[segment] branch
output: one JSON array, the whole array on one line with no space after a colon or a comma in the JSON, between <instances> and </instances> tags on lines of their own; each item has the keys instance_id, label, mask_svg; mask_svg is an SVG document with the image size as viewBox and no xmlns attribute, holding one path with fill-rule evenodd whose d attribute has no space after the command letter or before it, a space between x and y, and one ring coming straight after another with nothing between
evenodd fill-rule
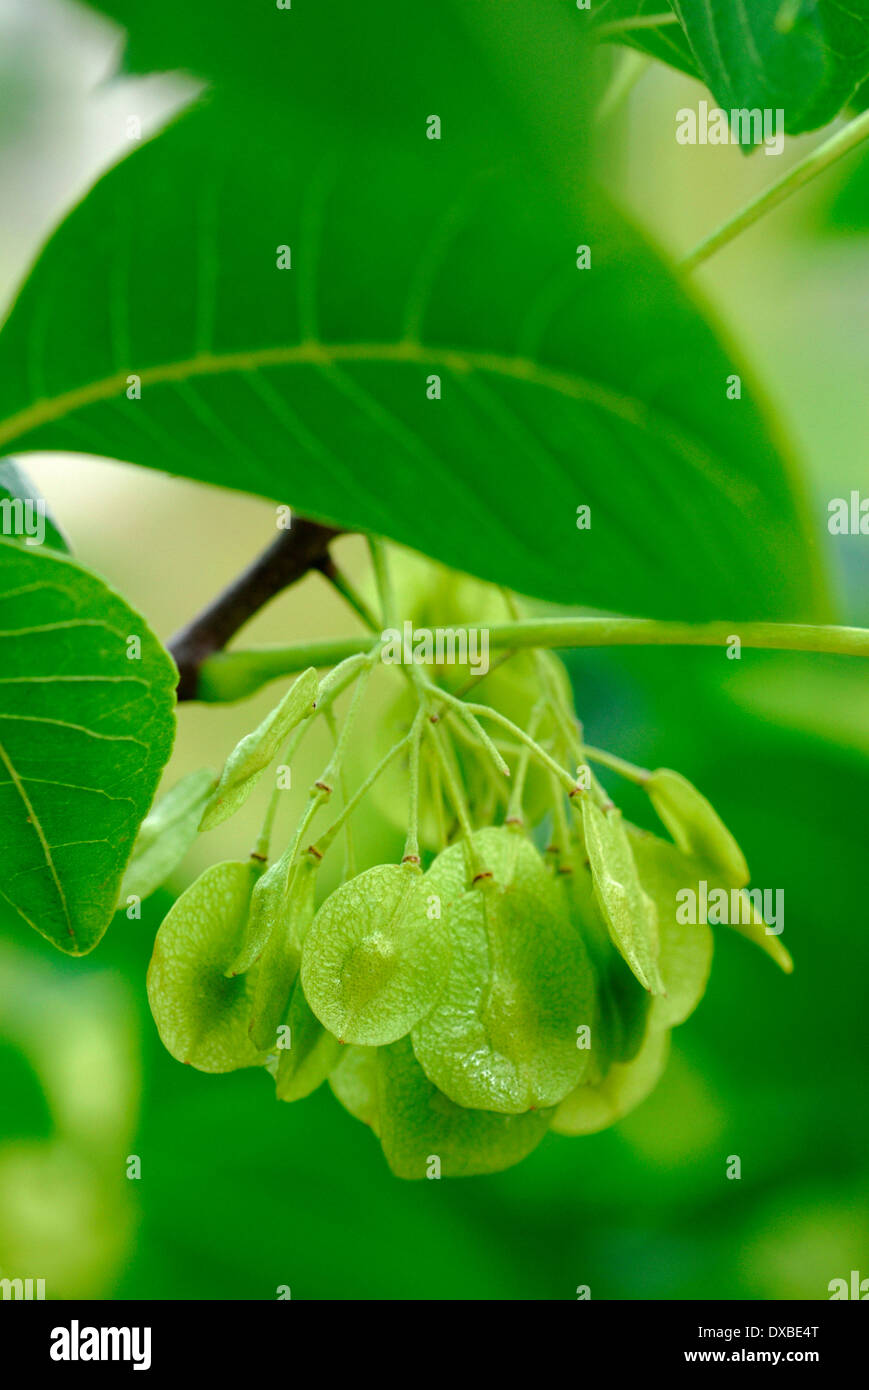
<instances>
[{"instance_id":1,"label":"branch","mask_svg":"<svg viewBox=\"0 0 869 1390\"><path fill-rule=\"evenodd\" d=\"M609 646L691 646L724 647L730 638L737 635L745 648L823 653L869 658L869 630L845 627L734 621L721 623L691 624L646 619L561 617L517 621L480 629L456 627L453 632L487 631L490 651L499 652L539 647L564 649ZM289 675L310 666L325 668L371 648L371 636L309 642L294 646L235 651L216 655L205 663L197 697L205 701L228 702L244 698L272 679Z\"/></svg>"},{"instance_id":2,"label":"branch","mask_svg":"<svg viewBox=\"0 0 869 1390\"><path fill-rule=\"evenodd\" d=\"M178 702L199 698L199 669L206 660L222 650L240 628L273 597L313 569L328 569L330 562L328 544L341 533L339 529L302 519L294 521L291 530L283 531L254 562L170 640L168 648L180 672L177 693Z\"/></svg>"}]
</instances>

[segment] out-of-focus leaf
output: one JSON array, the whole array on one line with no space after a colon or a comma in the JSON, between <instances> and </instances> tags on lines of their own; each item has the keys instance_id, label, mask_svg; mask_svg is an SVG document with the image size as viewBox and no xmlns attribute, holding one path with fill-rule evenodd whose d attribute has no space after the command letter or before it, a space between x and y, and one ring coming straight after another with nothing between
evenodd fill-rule
<instances>
[{"instance_id":1,"label":"out-of-focus leaf","mask_svg":"<svg viewBox=\"0 0 869 1390\"><path fill-rule=\"evenodd\" d=\"M658 59L692 76L699 76L697 65L686 36L677 16L671 8L671 0L600 0L587 12L590 31L598 38L627 45ZM652 24L652 18L660 19L660 23Z\"/></svg>"},{"instance_id":2,"label":"out-of-focus leaf","mask_svg":"<svg viewBox=\"0 0 869 1390\"><path fill-rule=\"evenodd\" d=\"M70 546L39 490L14 459L0 459L0 517L3 535L32 547L45 544L51 549L69 553Z\"/></svg>"},{"instance_id":3,"label":"out-of-focus leaf","mask_svg":"<svg viewBox=\"0 0 869 1390\"><path fill-rule=\"evenodd\" d=\"M869 154L864 150L844 163L842 177L833 195L822 208L825 227L836 233L847 235L857 233L865 235L869 228ZM869 104L869 89L867 89L867 104Z\"/></svg>"},{"instance_id":4,"label":"out-of-focus leaf","mask_svg":"<svg viewBox=\"0 0 869 1390\"><path fill-rule=\"evenodd\" d=\"M682 0L670 0L682 22L702 76L722 108L728 111L738 109L783 110L786 130L794 134L814 129L831 121L848 102L861 82L869 75L869 13L864 2L843 4L838 0Z\"/></svg>"},{"instance_id":5,"label":"out-of-focus leaf","mask_svg":"<svg viewBox=\"0 0 869 1390\"><path fill-rule=\"evenodd\" d=\"M217 775L210 769L199 769L185 776L159 800L143 821L120 890L118 905L123 906L129 896L147 897L165 882L170 873L178 865L197 836L202 812L217 782Z\"/></svg>"}]
</instances>

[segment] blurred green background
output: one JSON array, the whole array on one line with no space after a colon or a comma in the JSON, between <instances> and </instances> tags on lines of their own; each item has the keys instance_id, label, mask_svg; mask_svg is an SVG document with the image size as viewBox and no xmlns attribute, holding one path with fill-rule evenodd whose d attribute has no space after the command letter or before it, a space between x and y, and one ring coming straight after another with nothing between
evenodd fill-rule
<instances>
[{"instance_id":1,"label":"blurred green background","mask_svg":"<svg viewBox=\"0 0 869 1390\"><path fill-rule=\"evenodd\" d=\"M46 1278L51 1296L271 1299L282 1284L298 1299L569 1299L585 1283L594 1298L826 1298L829 1280L869 1269L869 1159L866 848L869 795L869 707L864 670L844 659L641 650L574 655L570 663L589 740L643 764L678 767L708 795L742 842L757 885L785 889L785 939L797 963L789 980L739 937L719 928L712 982L698 1013L674 1035L674 1059L653 1097L616 1129L582 1141L550 1136L523 1165L497 1177L406 1185L391 1177L375 1140L323 1088L305 1103L279 1106L265 1074L201 1075L176 1064L161 1047L145 1003L144 974L167 893L149 903L140 923L119 917L94 956L69 962L17 923L0 920L0 1274ZM869 484L865 450L869 351L869 218L830 216L839 187L861 166L857 158L776 213L709 264L699 283L777 408L798 448L841 601L841 621L869 624L866 540L826 536L827 500ZM154 124L178 101L180 87L166 79L109 83L118 39L87 14L44 0L0 0L0 297L5 303L55 219L124 144L124 118L133 108ZM37 456L27 463L72 538L76 554L117 587L165 639L266 543L274 527L269 505L104 461ZM608 180L660 243L679 255L818 139L793 140L782 161L674 143L673 110L703 95L691 81L652 67L608 132ZM253 621L245 640L273 642L354 632L354 619L321 580L311 576ZM183 708L168 783L201 764L215 765L272 704L275 689L238 708ZM261 811L258 805L198 843L174 881L177 888L212 859L246 853ZM313 737L294 770L296 806L324 758L325 744ZM336 556L361 581L366 570L362 543L347 537ZM369 845L385 845L390 832L371 811L363 826ZM617 797L637 821L651 822L627 787ZM726 1180L728 1156L742 1158L742 1180ZM126 1158L141 1157L142 1178L128 1180Z\"/></svg>"}]
</instances>

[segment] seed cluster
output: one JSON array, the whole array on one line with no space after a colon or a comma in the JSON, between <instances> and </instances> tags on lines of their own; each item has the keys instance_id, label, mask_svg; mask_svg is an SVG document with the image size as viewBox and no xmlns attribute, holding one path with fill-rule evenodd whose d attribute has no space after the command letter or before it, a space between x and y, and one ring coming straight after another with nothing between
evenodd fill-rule
<instances>
[{"instance_id":1,"label":"seed cluster","mask_svg":"<svg viewBox=\"0 0 869 1390\"><path fill-rule=\"evenodd\" d=\"M355 658L356 692L331 765L313 787L310 804L284 854L267 868L264 853L211 866L177 899L158 932L148 978L149 999L161 1038L174 1057L209 1073L261 1066L273 1077L279 1100L301 1100L327 1080L341 1104L375 1131L394 1174L406 1178L489 1173L518 1163L551 1129L566 1136L592 1133L617 1121L648 1094L666 1066L670 1032L693 1013L705 991L712 960L712 933L706 920L681 921L676 894L698 882L741 894L749 876L741 851L707 800L678 773L646 771L609 759L644 787L671 840L627 824L584 762L566 771L583 751L564 672L542 653L530 702L511 702L523 725L490 710L512 733L512 744L475 736L476 715L465 725L465 743L446 731L463 723L456 696L430 682L407 690L409 728L397 747L408 759L403 771L394 748L379 768L410 783L411 822L403 862L373 865L353 873L317 906L316 883L320 862L350 810L377 783L375 773L346 804L344 813L315 844L305 844L308 825L329 796L371 662ZM241 805L285 738L297 739L306 721L352 681L339 667L322 681L306 671L267 720L232 752L217 786L198 783L203 825L214 824ZM755 913L743 929L789 970L789 956ZM508 800L488 793L506 765L504 753L517 758ZM500 823L479 825L484 813Z\"/></svg>"}]
</instances>

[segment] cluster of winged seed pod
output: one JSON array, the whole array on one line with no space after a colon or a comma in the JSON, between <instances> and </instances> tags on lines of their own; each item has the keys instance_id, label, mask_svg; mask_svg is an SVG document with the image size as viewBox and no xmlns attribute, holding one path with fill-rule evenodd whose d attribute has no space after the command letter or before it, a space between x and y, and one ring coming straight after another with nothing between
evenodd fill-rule
<instances>
[{"instance_id":1,"label":"cluster of winged seed pod","mask_svg":"<svg viewBox=\"0 0 869 1390\"><path fill-rule=\"evenodd\" d=\"M455 697L429 687L453 706L421 702L402 745L409 754L414 822L402 863L374 865L348 879L316 906L317 868L338 822L314 846L305 846L304 832L330 790L328 768L286 853L267 869L262 856L212 865L178 899L158 931L148 978L149 999L162 1041L176 1058L209 1073L260 1066L272 1075L279 1100L298 1101L327 1080L339 1101L377 1134L392 1172L403 1178L489 1173L519 1162L551 1129L563 1135L584 1135L611 1125L648 1095L665 1067L671 1030L689 1017L704 993L712 959L712 933L706 920L682 921L676 895L701 881L739 899L736 925L789 970L790 959L742 891L749 877L741 851L708 802L676 772L635 773L672 840L627 825L583 761L575 779L563 765L583 754L576 719L556 717L568 685L548 654L538 669L552 701L548 726L537 708L529 726L549 730L544 747L520 727L522 775L499 824L479 828L480 798L468 794L478 763L445 740L450 713L463 716ZM266 721L235 748L218 783L200 776L174 790L149 820L129 872L137 882L167 868L166 835L179 850L195 828L216 825L240 807L285 739L354 679L362 677L332 764L345 748L351 718L372 662L353 658L322 681L306 670ZM419 853L428 811L420 769L427 736L437 750L455 817L442 849ZM528 822L555 841L542 853L524 827ZM538 786L527 776L532 748L544 770ZM475 755L502 757L483 733ZM375 782L370 776L339 821Z\"/></svg>"}]
</instances>

